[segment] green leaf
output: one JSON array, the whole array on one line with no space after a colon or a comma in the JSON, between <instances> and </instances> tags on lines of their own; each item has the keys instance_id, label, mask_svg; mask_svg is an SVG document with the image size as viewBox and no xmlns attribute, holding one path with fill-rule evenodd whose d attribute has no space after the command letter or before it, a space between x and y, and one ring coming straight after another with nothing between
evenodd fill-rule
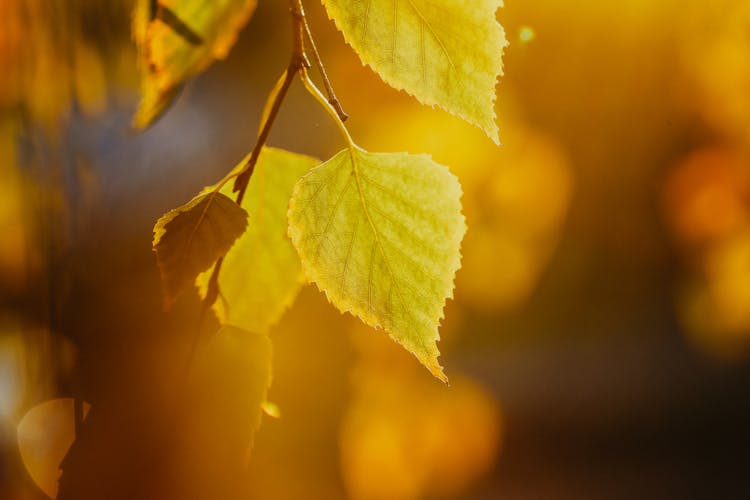
<instances>
[{"instance_id":1,"label":"green leaf","mask_svg":"<svg viewBox=\"0 0 750 500\"><path fill-rule=\"evenodd\" d=\"M250 331L265 333L292 303L303 282L299 258L287 235L287 223L286 214L295 183L309 170L321 162L316 159L273 148L264 148L255 167L241 206L250 214L250 224L247 230L228 253L224 259L218 283L222 298L214 303L213 308L222 323L236 325ZM196 282L204 298L207 292L211 271L207 271L199 276ZM233 183L227 182L220 192L231 194ZM247 158L237 166L241 169Z\"/></svg>"},{"instance_id":2,"label":"green leaf","mask_svg":"<svg viewBox=\"0 0 750 500\"><path fill-rule=\"evenodd\" d=\"M178 92L185 80L201 72L216 59L224 59L235 42L239 32L248 21L256 6L258 0L138 0L134 8L132 30L140 58L142 99L133 120L133 126L138 129L145 128L162 113L171 100Z\"/></svg>"},{"instance_id":3,"label":"green leaf","mask_svg":"<svg viewBox=\"0 0 750 500\"><path fill-rule=\"evenodd\" d=\"M502 73L502 51L507 44L502 27L496 22L495 13L502 4L502 0L371 0L363 1L341 0L322 0L329 14L364 64L371 66L388 84L399 90L404 90L426 105L436 105L480 128L495 142L499 141L494 109L496 80Z\"/></svg>"},{"instance_id":4,"label":"green leaf","mask_svg":"<svg viewBox=\"0 0 750 500\"><path fill-rule=\"evenodd\" d=\"M196 197L188 203L167 213L158 220L154 228L153 248L157 255L165 296L165 306L169 308L183 288L194 280L199 273L205 270L226 253L245 230L247 226L247 212L225 195L217 192L210 192Z\"/></svg>"},{"instance_id":5,"label":"green leaf","mask_svg":"<svg viewBox=\"0 0 750 500\"><path fill-rule=\"evenodd\" d=\"M447 380L438 361L438 329L446 299L452 296L454 274L460 266L460 244L466 228L460 205L461 188L457 180L445 167L434 162L429 156L400 153L369 153L357 147L338 154L303 177L295 188L288 215L290 236L301 258L303 271L341 311L354 313L369 325L383 328L398 342L411 352L439 379Z\"/></svg>"}]
</instances>

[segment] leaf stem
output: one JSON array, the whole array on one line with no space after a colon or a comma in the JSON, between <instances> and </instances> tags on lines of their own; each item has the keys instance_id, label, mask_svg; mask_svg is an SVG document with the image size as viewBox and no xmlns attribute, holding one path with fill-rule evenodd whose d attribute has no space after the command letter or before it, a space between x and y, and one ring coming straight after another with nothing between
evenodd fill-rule
<instances>
[{"instance_id":1,"label":"leaf stem","mask_svg":"<svg viewBox=\"0 0 750 500\"><path fill-rule=\"evenodd\" d=\"M290 9L292 20L293 49L289 64L271 91L264 107L257 139L250 156L243 166L236 172L232 172L225 177L216 188L217 193L230 179L235 178L233 190L237 195L236 202L240 207L244 198L250 178L253 173L261 152L267 141L282 104L285 99L297 73L306 71L310 64L306 56L304 43L307 23L301 0L290 0ZM220 294L218 279L222 264L224 259L219 259L215 264L212 271L206 296L203 301L202 309L208 309L215 301Z\"/></svg>"},{"instance_id":2,"label":"leaf stem","mask_svg":"<svg viewBox=\"0 0 750 500\"><path fill-rule=\"evenodd\" d=\"M348 119L348 117L336 95L327 73L313 36L311 30L310 26L305 18L304 25L305 33L310 45L313 60L323 81L324 86L328 98L328 102L335 110L339 118L344 122Z\"/></svg>"},{"instance_id":3,"label":"leaf stem","mask_svg":"<svg viewBox=\"0 0 750 500\"><path fill-rule=\"evenodd\" d=\"M237 193L237 203L241 205L248 183L261 152L267 141L276 118L296 74L310 66L304 49L305 16L301 0L290 0L290 7L293 29L293 49L290 62L281 78L272 91L264 109L264 119L255 145L249 159L240 171L235 181L233 191Z\"/></svg>"},{"instance_id":4,"label":"leaf stem","mask_svg":"<svg viewBox=\"0 0 750 500\"><path fill-rule=\"evenodd\" d=\"M247 187L248 183L261 152L267 140L282 103L290 87L296 73L299 69L293 67L293 63L290 63L290 67L285 70L284 79L278 91L270 103L268 115L262 126L255 145L251 155L241 170L235 181L233 191L237 193L237 202L240 206L243 200Z\"/></svg>"},{"instance_id":5,"label":"leaf stem","mask_svg":"<svg viewBox=\"0 0 750 500\"><path fill-rule=\"evenodd\" d=\"M300 72L300 76L303 83L308 92L316 99L332 118L338 127L345 139L351 151L352 150L357 147L352 138L346 126L334 107L326 98L310 77L306 69L302 69Z\"/></svg>"}]
</instances>

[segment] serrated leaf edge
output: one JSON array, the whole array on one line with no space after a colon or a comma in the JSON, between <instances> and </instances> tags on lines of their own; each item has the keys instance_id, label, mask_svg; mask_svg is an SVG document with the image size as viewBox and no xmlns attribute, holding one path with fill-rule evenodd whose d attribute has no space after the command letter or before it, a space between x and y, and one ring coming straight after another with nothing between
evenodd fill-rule
<instances>
[{"instance_id":1,"label":"serrated leaf edge","mask_svg":"<svg viewBox=\"0 0 750 500\"><path fill-rule=\"evenodd\" d=\"M157 263L160 273L160 278L164 287L166 286L166 279L161 261L158 257L158 252L157 247L167 231L166 226L178 216L191 210L205 198L211 197L211 201L209 201L201 216L201 222L213 202L213 200L217 195L226 196L217 191L213 191L206 193L201 192L186 203L176 208L170 210L160 217L155 224L153 229L152 250L157 256ZM245 225L243 231L230 243L226 252L218 257L217 260L230 251L236 242L244 233L247 229L247 223L248 215L246 210L242 207L238 205L245 215ZM165 309L169 309L176 299L180 292L170 295L165 287L164 290ZM197 277L211 267L214 263L210 263L205 269L198 273ZM191 231L191 235L194 235L199 222ZM233 202L231 198L226 198Z\"/></svg>"},{"instance_id":2,"label":"serrated leaf edge","mask_svg":"<svg viewBox=\"0 0 750 500\"><path fill-rule=\"evenodd\" d=\"M298 236L295 232L291 223L291 216L302 181L323 165L344 151L341 151L312 169L296 183L287 212L287 217L289 221L288 233L301 261L304 277L308 283L314 284L325 296L328 302L336 309L344 314L348 313L356 317L364 323L376 330L383 330L394 341L417 358L435 377L449 385L449 381L439 361L441 354L437 346L441 339L439 329L445 317L445 310L448 300L453 299L454 295L456 274L461 268L462 255L461 248L467 227L466 220L462 210L459 212L460 220L457 230L457 253L455 261L451 264L452 271L451 286L447 293L442 299L442 305L437 319L437 327L432 338L435 343L435 355L426 363L415 354L399 339L373 318L368 318L364 315L350 308L342 307L333 300L329 294L318 281L310 276L304 269L314 267L303 255L298 245ZM426 158L436 166L443 169L451 176L455 178L459 190L458 197L459 206L463 195L463 189L458 179L447 166L435 161L431 155L426 153L416 154L405 152L390 152L386 154L396 155L419 156ZM381 238L368 213L368 221L376 239ZM358 185L360 200L363 204L363 211L370 212L364 202L361 190ZM380 249L384 262L388 260L379 242ZM353 159L354 151L350 150L345 150L352 157L352 161L356 164L356 160ZM388 264L389 270L393 277L393 272ZM368 152L360 148L356 149L368 153Z\"/></svg>"},{"instance_id":3,"label":"serrated leaf edge","mask_svg":"<svg viewBox=\"0 0 750 500\"><path fill-rule=\"evenodd\" d=\"M328 6L329 0L321 0L327 15L342 35L346 43L355 53L363 66L367 67L372 71L385 83L398 91L403 92L414 98L421 104L433 108L437 107L450 114L482 130L496 145L500 145L499 130L497 123L497 113L495 109L497 100L497 90L493 89L490 103L492 120L488 130L483 124L459 111L449 110L437 101L433 102L411 93L405 87L403 83L395 81L390 81L375 68L372 63L367 61L354 46L336 18L332 15ZM503 57L505 49L509 46L504 27L496 21L497 26L500 31L501 43L499 50L501 55L499 65L494 69L495 75L495 87L504 73ZM495 13L504 6L504 0L496 0Z\"/></svg>"}]
</instances>

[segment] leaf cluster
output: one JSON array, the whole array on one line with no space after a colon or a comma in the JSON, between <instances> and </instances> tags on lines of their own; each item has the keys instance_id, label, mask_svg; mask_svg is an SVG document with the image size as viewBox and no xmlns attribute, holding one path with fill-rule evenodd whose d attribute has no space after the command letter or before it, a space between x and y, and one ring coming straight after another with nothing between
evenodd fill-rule
<instances>
[{"instance_id":1,"label":"leaf cluster","mask_svg":"<svg viewBox=\"0 0 750 500\"><path fill-rule=\"evenodd\" d=\"M345 125L346 115L336 97L310 30L301 0L290 0L294 45L289 64L270 93L254 149L218 183L206 188L188 203L165 214L155 225L153 246L161 272L167 308L191 283L198 287L205 308L211 307L224 326L264 335L277 322L305 282L315 283L337 309L358 316L365 324L382 329L414 355L433 375L447 382L438 358L438 330L446 300L452 296L454 276L460 265L460 246L466 227L461 210L461 188L455 175L426 155L368 152L356 145ZM499 143L494 109L496 80L502 74L502 52L507 42L494 16L502 0L443 0L369 1L322 0L329 16L362 61L393 87L407 92L426 105L437 106L482 129L492 141ZM133 36L139 48L143 97L132 123L141 130L158 118L188 79L206 68L213 60L226 57L239 32L255 10L256 0L139 0L133 14ZM338 125L346 147L326 162L266 146L268 135L290 86L297 77ZM326 93L320 91L310 76L311 59L319 71Z\"/></svg>"}]
</instances>

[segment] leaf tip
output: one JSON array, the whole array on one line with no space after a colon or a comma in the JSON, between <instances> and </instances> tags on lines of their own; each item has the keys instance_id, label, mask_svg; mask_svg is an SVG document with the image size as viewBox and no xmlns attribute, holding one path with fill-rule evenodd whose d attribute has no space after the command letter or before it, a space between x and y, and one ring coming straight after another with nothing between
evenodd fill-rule
<instances>
[{"instance_id":1,"label":"leaf tip","mask_svg":"<svg viewBox=\"0 0 750 500\"><path fill-rule=\"evenodd\" d=\"M448 378L445 374L444 370L438 363L435 367L430 368L430 371L433 375L447 386L450 387L450 382Z\"/></svg>"},{"instance_id":2,"label":"leaf tip","mask_svg":"<svg viewBox=\"0 0 750 500\"><path fill-rule=\"evenodd\" d=\"M489 129L485 129L485 131L492 142L497 146L502 146L500 138L499 129L497 125L497 119L495 114L493 113L492 125ZM493 105L494 107L494 102Z\"/></svg>"}]
</instances>

